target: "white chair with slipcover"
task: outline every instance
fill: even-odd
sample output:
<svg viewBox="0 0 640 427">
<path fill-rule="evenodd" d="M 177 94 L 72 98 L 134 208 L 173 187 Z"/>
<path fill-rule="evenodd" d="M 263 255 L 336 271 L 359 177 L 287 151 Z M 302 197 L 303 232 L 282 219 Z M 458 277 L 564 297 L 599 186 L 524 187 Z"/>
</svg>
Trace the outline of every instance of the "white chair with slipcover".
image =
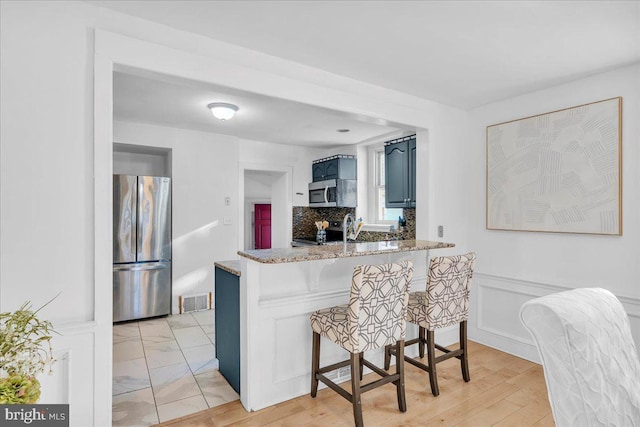
<svg viewBox="0 0 640 427">
<path fill-rule="evenodd" d="M 527 302 L 521 307 L 520 314 L 523 323 L 533 337 L 541 358 L 554 420 L 559 427 L 572 426 L 580 427 L 597 426 L 640 426 L 640 360 L 631 333 L 629 319 L 620 301 L 608 290 L 597 288 L 582 288 L 537 298 Z"/>
</svg>

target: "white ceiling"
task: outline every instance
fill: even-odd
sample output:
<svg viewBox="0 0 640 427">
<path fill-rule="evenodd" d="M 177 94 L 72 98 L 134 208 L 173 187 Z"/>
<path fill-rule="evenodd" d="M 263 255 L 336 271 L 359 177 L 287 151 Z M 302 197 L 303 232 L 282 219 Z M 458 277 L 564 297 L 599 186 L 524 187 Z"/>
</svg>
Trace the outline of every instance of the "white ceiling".
<svg viewBox="0 0 640 427">
<path fill-rule="evenodd" d="M 596 73 L 640 61 L 640 2 L 636 1 L 205 1 L 176 1 L 90 1 L 95 4 L 173 27 L 316 67 L 331 72 L 461 108 L 467 109 Z"/>
<path fill-rule="evenodd" d="M 125 1 L 89 0 L 90 3 L 131 15 L 315 67 L 327 71 L 464 109 L 468 109 L 615 68 L 640 62 L 640 1 L 264 1 L 175 1 L 131 0 Z M 116 118 L 230 134 L 246 138 L 301 145 L 328 146 L 360 142 L 372 136 L 407 130 L 399 124 L 362 122 L 362 118 L 348 117 L 341 113 L 224 88 L 198 87 L 191 83 L 149 79 L 122 74 L 116 77 L 114 106 Z M 239 118 L 225 123 L 212 121 L 205 107 L 211 101 L 228 101 L 240 105 Z M 353 131 L 343 135 L 334 131 L 339 128 L 349 128 Z"/>
<path fill-rule="evenodd" d="M 247 139 L 303 146 L 327 148 L 354 144 L 386 136 L 394 137 L 414 131 L 401 125 L 359 116 L 352 116 L 341 112 L 228 88 L 135 70 L 127 70 L 127 73 L 114 72 L 113 97 L 114 120 L 144 123 L 230 135 Z M 226 121 L 216 120 L 206 106 L 213 102 L 228 102 L 240 107 L 233 119 Z M 347 133 L 336 132 L 339 129 L 350 129 Z"/>
</svg>

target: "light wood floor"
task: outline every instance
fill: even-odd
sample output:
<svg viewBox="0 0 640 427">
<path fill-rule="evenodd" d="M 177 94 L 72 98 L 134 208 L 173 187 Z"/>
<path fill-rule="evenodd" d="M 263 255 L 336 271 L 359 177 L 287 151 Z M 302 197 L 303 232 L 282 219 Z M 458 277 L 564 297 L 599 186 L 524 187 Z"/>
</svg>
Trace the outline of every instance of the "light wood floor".
<svg viewBox="0 0 640 427">
<path fill-rule="evenodd" d="M 469 342 L 469 356 L 471 380 L 468 384 L 461 379 L 460 365 L 456 358 L 438 364 L 438 378 L 441 396 L 435 397 L 431 394 L 427 373 L 407 364 L 405 381 L 408 411 L 404 413 L 398 411 L 394 385 L 385 385 L 362 395 L 362 403 L 365 425 L 369 427 L 382 426 L 431 426 L 435 425 L 454 426 L 554 426 L 541 366 L 476 343 Z M 349 402 L 330 389 L 322 389 L 314 400 L 306 395 L 251 413 L 246 412 L 238 400 L 182 418 L 163 423 L 158 426 L 204 427 L 223 426 L 328 426 L 332 427 L 353 426 L 352 406 Z M 364 382 L 376 380 L 377 374 L 365 375 Z M 351 388 L 349 382 L 342 385 Z"/>
</svg>

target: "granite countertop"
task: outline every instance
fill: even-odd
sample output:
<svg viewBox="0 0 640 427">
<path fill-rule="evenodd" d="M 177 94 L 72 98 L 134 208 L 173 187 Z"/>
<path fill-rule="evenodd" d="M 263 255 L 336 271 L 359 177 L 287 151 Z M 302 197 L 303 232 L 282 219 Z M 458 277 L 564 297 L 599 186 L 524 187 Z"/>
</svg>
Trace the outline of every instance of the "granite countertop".
<svg viewBox="0 0 640 427">
<path fill-rule="evenodd" d="M 453 243 L 440 242 L 420 240 L 397 240 L 395 241 L 386 241 L 329 245 L 308 246 L 298 247 L 254 250 L 237 251 L 240 256 L 262 263 L 272 264 L 349 257 L 381 254 L 382 253 L 416 251 L 433 249 L 455 247 Z"/>
<path fill-rule="evenodd" d="M 226 260 L 224 261 L 220 261 L 214 262 L 214 266 L 219 268 L 239 277 L 241 276 L 240 263 L 238 260 Z"/>
</svg>

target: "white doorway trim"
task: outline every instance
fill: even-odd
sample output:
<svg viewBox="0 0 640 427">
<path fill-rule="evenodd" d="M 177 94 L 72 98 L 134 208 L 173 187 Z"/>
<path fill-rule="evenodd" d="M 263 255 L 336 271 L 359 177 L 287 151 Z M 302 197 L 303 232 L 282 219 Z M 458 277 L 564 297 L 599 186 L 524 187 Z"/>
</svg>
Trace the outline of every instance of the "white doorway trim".
<svg viewBox="0 0 640 427">
<path fill-rule="evenodd" d="M 94 319 L 96 323 L 94 351 L 94 425 L 112 425 L 112 330 L 113 314 L 112 269 L 112 237 L 113 217 L 112 213 L 113 135 L 113 63 L 110 58 L 99 53 L 96 48 L 94 60 L 94 200 L 94 284 L 95 310 Z"/>
<path fill-rule="evenodd" d="M 256 163 L 240 162 L 239 167 L 239 191 L 238 198 L 241 202 L 238 207 L 239 211 L 238 217 L 244 220 L 246 214 L 245 210 L 247 202 L 244 195 L 245 181 L 245 172 L 250 171 L 279 172 L 285 174 L 285 186 L 281 189 L 280 194 L 274 194 L 272 190 L 270 202 L 273 210 L 280 208 L 280 212 L 272 210 L 272 218 L 278 215 L 292 215 L 293 201 L 292 189 L 293 187 L 293 167 L 284 165 L 273 165 Z M 292 239 L 292 223 L 281 216 L 280 220 L 283 221 L 282 227 L 284 227 L 285 236 L 283 241 L 290 242 Z M 245 227 L 243 223 L 243 227 L 240 227 L 238 235 L 238 248 L 244 248 L 245 242 Z M 272 221 L 272 230 L 278 230 L 278 226 Z M 284 205 L 281 204 L 280 200 L 284 200 Z M 278 247 L 274 242 L 273 247 Z M 275 241 L 272 236 L 272 243 Z M 277 217 L 274 221 L 278 221 Z"/>
</svg>

